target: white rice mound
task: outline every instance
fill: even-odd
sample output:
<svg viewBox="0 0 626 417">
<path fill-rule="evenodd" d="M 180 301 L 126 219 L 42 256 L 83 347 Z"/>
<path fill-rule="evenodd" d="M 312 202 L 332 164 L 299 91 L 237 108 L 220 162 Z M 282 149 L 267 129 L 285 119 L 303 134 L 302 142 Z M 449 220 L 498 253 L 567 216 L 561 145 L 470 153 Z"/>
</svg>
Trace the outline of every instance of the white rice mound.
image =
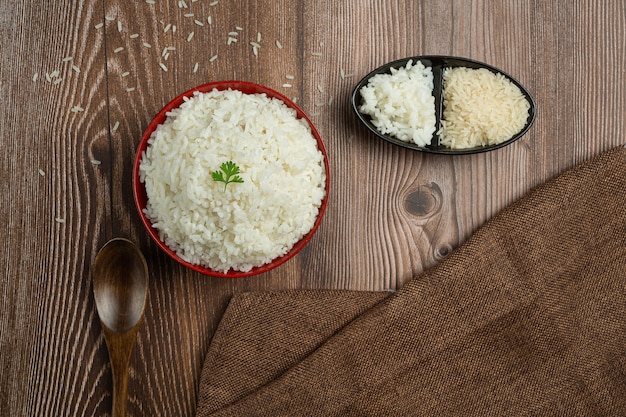
<svg viewBox="0 0 626 417">
<path fill-rule="evenodd" d="M 325 193 L 326 174 L 323 156 L 306 120 L 298 119 L 296 112 L 280 100 L 261 94 L 246 94 L 235 90 L 213 91 L 206 93 L 196 93 L 179 107 L 168 113 L 165 122 L 154 131 L 142 156 L 139 169 L 140 180 L 145 184 L 148 200 L 144 212 L 164 243 L 187 262 L 223 272 L 230 270 L 246 272 L 285 254 L 313 228 Z M 232 161 L 240 167 L 243 183 L 225 183 L 215 181 L 211 174 L 227 161 Z"/>
<path fill-rule="evenodd" d="M 441 129 L 437 132 L 440 136 L 440 144 L 455 149 L 462 149 L 499 144 L 511 138 L 522 130 L 526 124 L 529 113 L 530 104 L 518 87 L 503 75 L 499 73 L 494 73 L 484 68 L 474 69 L 463 67 L 445 69 L 443 75 L 443 96 L 444 108 Z"/>
<path fill-rule="evenodd" d="M 372 123 L 380 133 L 392 135 L 401 141 L 414 143 L 422 147 L 427 146 L 431 141 L 436 128 L 435 100 L 433 94 L 434 83 L 432 69 L 424 66 L 419 60 L 414 65 L 410 59 L 404 67 L 396 68 L 391 68 L 389 74 L 378 74 L 370 78 L 367 85 L 360 89 L 362 100 L 359 111 L 370 116 Z"/>
</svg>

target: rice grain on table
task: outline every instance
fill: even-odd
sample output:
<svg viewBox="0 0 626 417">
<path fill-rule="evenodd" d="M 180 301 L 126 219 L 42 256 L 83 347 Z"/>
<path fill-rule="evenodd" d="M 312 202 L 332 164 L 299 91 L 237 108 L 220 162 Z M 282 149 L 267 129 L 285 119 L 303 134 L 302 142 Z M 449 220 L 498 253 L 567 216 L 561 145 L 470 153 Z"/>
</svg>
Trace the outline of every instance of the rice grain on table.
<svg viewBox="0 0 626 417">
<path fill-rule="evenodd" d="M 159 65 L 164 72 L 167 72 L 168 70 L 168 69 L 163 63 L 159 63 Z"/>
<path fill-rule="evenodd" d="M 288 107 L 281 101 L 262 94 L 244 94 L 238 91 L 213 91 L 206 93 L 197 93 L 167 115 L 167 119 L 153 133 L 141 158 L 139 170 L 140 180 L 144 183 L 148 199 L 144 212 L 158 233 L 161 240 L 187 262 L 224 272 L 228 270 L 248 271 L 287 253 L 313 227 L 325 194 L 325 177 L 324 158 L 307 122 L 298 118 L 295 110 Z M 232 161 L 238 165 L 243 183 L 225 184 L 213 180 L 211 174 L 227 161 Z"/>
<path fill-rule="evenodd" d="M 421 147 L 430 144 L 436 129 L 435 103 L 433 93 L 434 81 L 432 68 L 424 66 L 419 60 L 414 64 L 410 59 L 404 67 L 390 69 L 390 73 L 377 74 L 370 78 L 367 85 L 359 89 L 362 99 L 359 109 L 360 112 L 371 117 L 371 122 L 380 133 L 390 135 L 404 142 L 414 143 Z"/>
</svg>

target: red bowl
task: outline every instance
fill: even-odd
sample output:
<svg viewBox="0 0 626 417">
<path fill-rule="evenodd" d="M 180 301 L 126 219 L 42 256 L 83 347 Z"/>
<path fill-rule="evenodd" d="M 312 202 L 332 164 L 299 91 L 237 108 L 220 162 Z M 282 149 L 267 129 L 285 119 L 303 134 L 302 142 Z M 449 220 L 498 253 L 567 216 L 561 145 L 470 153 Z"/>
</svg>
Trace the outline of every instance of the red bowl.
<svg viewBox="0 0 626 417">
<path fill-rule="evenodd" d="M 317 129 L 302 109 L 287 97 L 267 87 L 249 82 L 232 80 L 214 82 L 198 86 L 181 94 L 166 105 L 149 124 L 139 144 L 137 151 L 133 169 L 133 187 L 135 204 L 142 222 L 151 238 L 166 254 L 179 263 L 193 270 L 206 275 L 225 278 L 239 278 L 257 275 L 271 270 L 283 264 L 300 252 L 311 239 L 320 225 L 327 207 L 330 188 L 330 175 L 328 158 L 326 149 Z M 173 109 L 179 107 L 184 101 L 184 97 L 192 97 L 195 92 L 209 92 L 214 89 L 220 90 L 238 90 L 246 94 L 264 94 L 268 97 L 282 100 L 287 106 L 296 110 L 298 118 L 304 119 L 309 124 L 312 134 L 315 138 L 319 149 L 323 153 L 326 176 L 325 188 L 326 192 L 321 205 L 315 222 L 312 229 L 292 247 L 290 251 L 284 255 L 275 259 L 268 263 L 245 272 L 230 270 L 225 273 L 187 262 L 181 258 L 159 238 L 158 232 L 152 225 L 150 221 L 146 216 L 143 211 L 147 203 L 147 196 L 144 184 L 139 181 L 139 167 L 142 156 L 148 145 L 148 140 L 155 129 L 166 120 L 167 113 Z"/>
</svg>

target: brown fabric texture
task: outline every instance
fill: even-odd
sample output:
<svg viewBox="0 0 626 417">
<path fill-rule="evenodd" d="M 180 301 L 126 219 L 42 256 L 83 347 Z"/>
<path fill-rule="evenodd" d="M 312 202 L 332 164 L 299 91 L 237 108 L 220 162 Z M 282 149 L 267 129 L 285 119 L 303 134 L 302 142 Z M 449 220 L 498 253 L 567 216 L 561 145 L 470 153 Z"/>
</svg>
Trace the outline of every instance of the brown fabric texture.
<svg viewBox="0 0 626 417">
<path fill-rule="evenodd" d="M 234 295 L 207 352 L 198 394 L 197 416 L 626 416 L 626 148 L 620 147 L 604 153 L 542 185 L 494 217 L 446 259 L 393 293 L 308 290 Z"/>
</svg>

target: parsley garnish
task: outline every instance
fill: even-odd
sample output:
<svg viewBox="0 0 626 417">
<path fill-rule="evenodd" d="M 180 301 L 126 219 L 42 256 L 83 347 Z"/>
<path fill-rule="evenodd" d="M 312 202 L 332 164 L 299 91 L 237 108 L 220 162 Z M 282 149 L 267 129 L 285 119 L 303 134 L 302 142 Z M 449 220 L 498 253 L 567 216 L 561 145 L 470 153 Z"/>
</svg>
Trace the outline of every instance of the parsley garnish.
<svg viewBox="0 0 626 417">
<path fill-rule="evenodd" d="M 244 181 L 238 174 L 240 173 L 240 169 L 233 161 L 229 161 L 224 163 L 220 165 L 220 170 L 217 170 L 212 173 L 212 177 L 214 181 L 223 182 L 224 184 L 224 190 L 226 190 L 226 186 L 230 183 L 243 183 Z"/>
</svg>

